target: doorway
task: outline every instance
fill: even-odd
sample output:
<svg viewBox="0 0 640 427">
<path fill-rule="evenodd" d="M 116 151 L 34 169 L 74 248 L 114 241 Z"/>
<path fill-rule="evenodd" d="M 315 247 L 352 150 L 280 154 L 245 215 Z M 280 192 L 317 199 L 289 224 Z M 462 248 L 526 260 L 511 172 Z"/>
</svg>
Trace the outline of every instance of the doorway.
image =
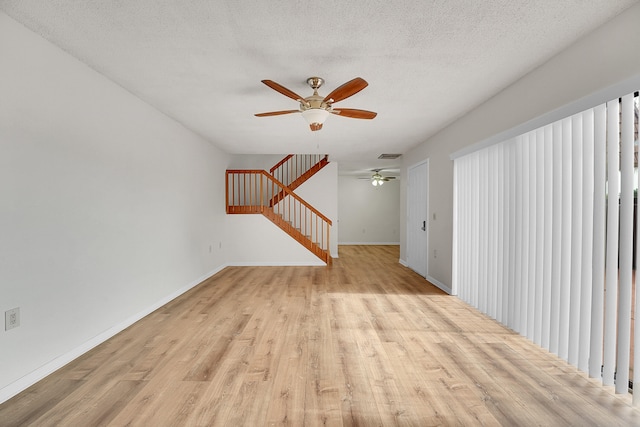
<svg viewBox="0 0 640 427">
<path fill-rule="evenodd" d="M 429 161 L 427 160 L 410 167 L 408 170 L 407 189 L 407 266 L 423 277 L 427 278 L 428 268 L 428 231 L 429 227 L 428 208 L 428 183 Z"/>
</svg>

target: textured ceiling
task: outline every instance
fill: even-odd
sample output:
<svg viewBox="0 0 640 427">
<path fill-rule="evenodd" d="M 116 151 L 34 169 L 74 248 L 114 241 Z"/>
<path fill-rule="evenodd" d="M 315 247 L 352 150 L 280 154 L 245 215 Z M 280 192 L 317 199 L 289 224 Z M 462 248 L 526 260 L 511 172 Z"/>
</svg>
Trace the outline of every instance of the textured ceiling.
<svg viewBox="0 0 640 427">
<path fill-rule="evenodd" d="M 0 9 L 18 21 L 227 152 L 246 154 L 327 153 L 341 164 L 341 171 L 399 167 L 400 160 L 376 160 L 380 153 L 404 153 L 559 52 L 568 45 L 633 4 L 636 0 L 445 0 L 287 1 L 235 0 L 122 0 L 100 1 L 57 0 L 0 0 Z M 253 113 L 298 108 L 296 103 L 259 82 L 269 78 L 305 97 L 312 93 L 305 80 L 312 75 L 326 79 L 320 95 L 359 75 L 370 84 L 361 92 L 335 105 L 379 112 L 374 120 L 350 119 L 331 115 L 320 132 L 311 132 L 300 114 L 258 118 Z"/>
</svg>

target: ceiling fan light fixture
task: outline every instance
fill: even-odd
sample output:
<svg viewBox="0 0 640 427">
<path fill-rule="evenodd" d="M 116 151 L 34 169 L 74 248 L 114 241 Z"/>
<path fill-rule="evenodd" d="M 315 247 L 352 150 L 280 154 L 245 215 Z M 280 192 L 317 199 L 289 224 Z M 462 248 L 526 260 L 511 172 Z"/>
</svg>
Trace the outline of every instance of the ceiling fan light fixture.
<svg viewBox="0 0 640 427">
<path fill-rule="evenodd" d="M 382 176 L 381 175 L 376 173 L 372 177 L 372 181 L 371 179 L 372 184 L 375 188 L 377 186 L 381 186 L 384 184 L 384 180 Z"/>
<path fill-rule="evenodd" d="M 302 115 L 309 124 L 312 130 L 319 130 L 326 119 L 330 114 L 327 110 L 319 108 L 310 108 L 302 111 Z"/>
</svg>

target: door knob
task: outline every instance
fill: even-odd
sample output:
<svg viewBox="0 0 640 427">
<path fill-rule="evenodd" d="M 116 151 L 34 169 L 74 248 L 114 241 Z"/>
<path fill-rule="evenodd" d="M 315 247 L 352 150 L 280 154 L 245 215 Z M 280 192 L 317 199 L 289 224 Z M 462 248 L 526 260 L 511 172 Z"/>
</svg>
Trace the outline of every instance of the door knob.
<svg viewBox="0 0 640 427">
<path fill-rule="evenodd" d="M 422 231 L 426 231 L 426 221 L 423 221 L 423 223 L 421 229 Z"/>
</svg>

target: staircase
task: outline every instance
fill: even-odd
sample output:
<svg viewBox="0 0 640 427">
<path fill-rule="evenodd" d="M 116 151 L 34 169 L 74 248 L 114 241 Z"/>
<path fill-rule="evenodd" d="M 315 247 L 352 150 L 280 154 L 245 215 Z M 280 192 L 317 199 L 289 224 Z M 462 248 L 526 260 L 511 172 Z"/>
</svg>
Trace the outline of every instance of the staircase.
<svg viewBox="0 0 640 427">
<path fill-rule="evenodd" d="M 293 191 L 329 163 L 327 155 L 294 155 L 290 154 L 284 158 L 270 170 L 271 175 L 277 180 Z M 285 196 L 284 192 L 280 192 L 274 195 L 271 201 L 271 205 L 275 204 Z"/>
<path fill-rule="evenodd" d="M 289 155 L 272 168 L 270 173 L 264 170 L 226 170 L 226 214 L 262 214 L 327 264 L 331 263 L 329 240 L 331 221 L 307 202 L 294 193 L 293 188 L 296 188 L 328 164 L 328 156 L 308 155 Z"/>
</svg>

